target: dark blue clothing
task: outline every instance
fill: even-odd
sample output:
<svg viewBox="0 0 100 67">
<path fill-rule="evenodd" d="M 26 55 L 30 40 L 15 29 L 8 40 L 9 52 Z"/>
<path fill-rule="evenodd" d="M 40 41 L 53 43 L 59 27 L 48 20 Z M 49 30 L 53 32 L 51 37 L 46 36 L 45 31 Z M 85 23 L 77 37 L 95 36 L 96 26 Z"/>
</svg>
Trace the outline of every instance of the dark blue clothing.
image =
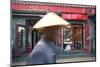
<svg viewBox="0 0 100 67">
<path fill-rule="evenodd" d="M 56 63 L 56 54 L 53 48 L 53 43 L 50 42 L 44 38 L 41 38 L 40 40 L 36 45 L 32 52 L 29 56 L 29 58 L 27 62 L 29 64 L 43 64 Z"/>
</svg>

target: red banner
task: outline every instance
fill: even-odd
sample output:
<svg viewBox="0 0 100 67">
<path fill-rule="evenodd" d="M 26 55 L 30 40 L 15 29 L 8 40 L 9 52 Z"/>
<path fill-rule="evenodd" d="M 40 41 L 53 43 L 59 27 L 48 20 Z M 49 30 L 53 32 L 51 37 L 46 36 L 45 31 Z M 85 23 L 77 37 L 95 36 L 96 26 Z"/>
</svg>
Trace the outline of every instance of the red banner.
<svg viewBox="0 0 100 67">
<path fill-rule="evenodd" d="M 62 14 L 62 16 L 64 19 L 71 20 L 87 20 L 88 18 L 88 16 L 83 14 Z"/>
</svg>

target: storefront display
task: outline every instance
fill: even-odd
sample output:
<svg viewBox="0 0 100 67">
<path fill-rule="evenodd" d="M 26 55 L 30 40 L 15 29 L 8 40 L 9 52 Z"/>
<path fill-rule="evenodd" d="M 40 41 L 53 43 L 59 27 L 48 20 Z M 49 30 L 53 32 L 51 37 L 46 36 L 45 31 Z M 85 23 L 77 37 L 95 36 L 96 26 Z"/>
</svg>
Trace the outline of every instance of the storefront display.
<svg viewBox="0 0 100 67">
<path fill-rule="evenodd" d="M 59 30 L 58 33 L 58 37 L 55 43 L 57 48 L 58 47 L 61 51 L 60 54 L 56 55 L 59 57 L 56 59 L 64 59 L 65 57 L 69 57 L 69 56 L 73 58 L 74 56 L 74 55 L 78 57 L 81 55 L 82 56 L 88 56 L 93 55 L 95 58 L 96 48 L 96 14 L 96 6 L 94 5 L 88 5 L 70 4 L 63 4 L 47 3 L 37 2 L 17 1 L 13 1 L 11 2 L 12 16 L 12 20 L 11 25 L 12 25 L 11 29 L 11 33 L 13 34 L 11 39 L 14 43 L 12 44 L 14 49 L 13 51 L 15 55 L 14 56 L 20 57 L 29 55 L 36 45 L 37 42 L 39 41 L 42 34 L 37 31 L 31 27 L 34 25 L 35 25 L 37 21 L 38 21 L 45 15 L 49 12 L 53 12 L 58 15 L 65 20 L 69 22 L 69 25 L 63 29 Z M 16 59 L 15 57 L 14 60 Z"/>
</svg>

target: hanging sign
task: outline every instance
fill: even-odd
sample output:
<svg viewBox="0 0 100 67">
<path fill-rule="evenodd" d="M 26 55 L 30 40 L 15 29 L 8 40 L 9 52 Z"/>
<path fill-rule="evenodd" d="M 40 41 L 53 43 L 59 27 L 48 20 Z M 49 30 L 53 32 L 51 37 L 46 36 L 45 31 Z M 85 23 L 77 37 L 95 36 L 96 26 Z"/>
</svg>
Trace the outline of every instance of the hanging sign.
<svg viewBox="0 0 100 67">
<path fill-rule="evenodd" d="M 88 18 L 88 16 L 83 14 L 62 14 L 62 18 L 66 19 L 67 20 L 87 20 Z"/>
</svg>

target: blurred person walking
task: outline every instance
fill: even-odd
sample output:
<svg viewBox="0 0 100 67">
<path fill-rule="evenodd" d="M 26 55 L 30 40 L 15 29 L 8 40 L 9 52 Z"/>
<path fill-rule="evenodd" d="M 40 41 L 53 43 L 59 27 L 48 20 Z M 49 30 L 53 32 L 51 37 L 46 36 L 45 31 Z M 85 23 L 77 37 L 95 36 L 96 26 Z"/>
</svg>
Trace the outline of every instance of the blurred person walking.
<svg viewBox="0 0 100 67">
<path fill-rule="evenodd" d="M 62 29 L 60 28 L 62 28 L 66 27 L 69 23 L 54 13 L 52 12 L 51 12 L 47 14 L 41 19 L 33 26 L 33 29 L 35 29 L 42 33 L 42 35 L 40 39 L 30 54 L 28 58 L 27 64 L 47 64 L 56 63 L 56 53 L 54 48 L 55 44 L 54 42 L 57 40 L 58 35 L 58 31 Z"/>
</svg>

